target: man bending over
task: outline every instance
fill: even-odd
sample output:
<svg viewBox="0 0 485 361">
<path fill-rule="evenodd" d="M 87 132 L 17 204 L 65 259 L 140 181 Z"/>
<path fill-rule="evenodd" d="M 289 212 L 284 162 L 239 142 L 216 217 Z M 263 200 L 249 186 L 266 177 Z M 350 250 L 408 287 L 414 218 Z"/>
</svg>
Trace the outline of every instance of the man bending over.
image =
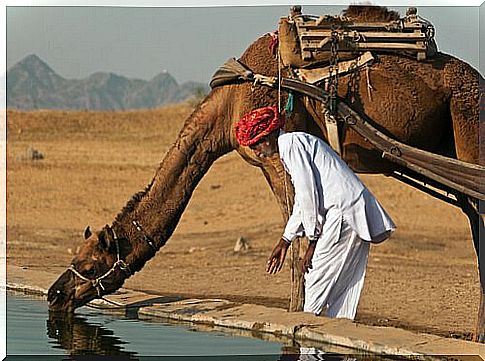
<svg viewBox="0 0 485 361">
<path fill-rule="evenodd" d="M 370 242 L 379 243 L 387 239 L 396 228 L 392 220 L 380 204 L 357 176 L 337 154 L 320 138 L 301 132 L 286 133 L 281 130 L 284 124 L 283 116 L 279 114 L 276 107 L 265 107 L 246 114 L 235 126 L 236 140 L 243 146 L 249 146 L 258 157 L 271 157 L 278 154 L 287 172 L 291 177 L 295 192 L 294 207 L 281 238 L 270 255 L 267 265 L 267 273 L 274 274 L 281 270 L 289 246 L 294 238 L 306 235 L 309 241 L 309 247 L 304 257 L 302 265 L 305 276 L 305 296 L 304 311 L 328 316 L 354 319 L 363 286 L 368 257 Z"/>
</svg>

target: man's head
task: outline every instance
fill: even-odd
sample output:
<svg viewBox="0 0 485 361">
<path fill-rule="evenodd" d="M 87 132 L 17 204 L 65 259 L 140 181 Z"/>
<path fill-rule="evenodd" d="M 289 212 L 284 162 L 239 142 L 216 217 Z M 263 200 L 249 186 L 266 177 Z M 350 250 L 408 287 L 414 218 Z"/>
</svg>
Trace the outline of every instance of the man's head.
<svg viewBox="0 0 485 361">
<path fill-rule="evenodd" d="M 235 133 L 238 143 L 243 146 L 249 146 L 255 153 L 259 157 L 270 157 L 278 152 L 277 140 L 278 132 L 284 125 L 284 116 L 279 113 L 276 106 L 269 106 L 253 110 L 245 115 L 235 124 Z"/>
<path fill-rule="evenodd" d="M 277 140 L 279 131 L 277 130 L 262 138 L 254 144 L 249 145 L 249 148 L 255 152 L 256 156 L 266 158 L 272 157 L 274 154 L 278 153 L 278 145 Z"/>
</svg>

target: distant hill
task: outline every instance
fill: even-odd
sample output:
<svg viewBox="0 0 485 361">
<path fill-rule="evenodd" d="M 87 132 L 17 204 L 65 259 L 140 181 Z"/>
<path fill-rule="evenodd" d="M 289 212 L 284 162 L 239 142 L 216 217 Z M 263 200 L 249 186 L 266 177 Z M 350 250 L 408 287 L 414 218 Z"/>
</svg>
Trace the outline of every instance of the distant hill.
<svg viewBox="0 0 485 361">
<path fill-rule="evenodd" d="M 104 110 L 117 110 L 147 108 L 154 108 L 165 104 L 181 102 L 208 92 L 209 88 L 205 83 L 187 82 L 179 85 L 173 77 L 167 72 L 160 73 L 150 80 L 130 79 L 113 73 L 97 72 L 84 79 L 65 79 L 58 74 L 36 55 L 29 55 L 7 70 L 7 107 L 24 110 L 41 109 L 71 109 Z"/>
</svg>

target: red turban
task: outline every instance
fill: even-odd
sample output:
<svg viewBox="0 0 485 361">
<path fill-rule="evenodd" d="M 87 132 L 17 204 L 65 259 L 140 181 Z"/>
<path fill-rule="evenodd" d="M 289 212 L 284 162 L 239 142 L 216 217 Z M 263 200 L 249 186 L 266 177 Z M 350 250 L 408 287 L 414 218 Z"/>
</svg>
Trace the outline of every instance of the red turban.
<svg viewBox="0 0 485 361">
<path fill-rule="evenodd" d="M 274 131 L 283 127 L 285 121 L 284 116 L 278 112 L 277 106 L 269 106 L 257 109 L 256 109 L 244 115 L 235 125 L 235 132 L 236 138 L 240 145 L 247 146 L 255 144 L 262 138 Z"/>
</svg>

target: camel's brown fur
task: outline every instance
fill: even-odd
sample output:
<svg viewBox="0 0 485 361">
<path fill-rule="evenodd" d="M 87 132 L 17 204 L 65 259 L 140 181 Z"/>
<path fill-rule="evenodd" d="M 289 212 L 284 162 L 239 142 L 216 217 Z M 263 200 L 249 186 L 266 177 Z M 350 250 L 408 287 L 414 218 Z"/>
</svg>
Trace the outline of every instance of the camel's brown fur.
<svg viewBox="0 0 485 361">
<path fill-rule="evenodd" d="M 278 104 L 278 94 L 276 90 L 260 86 L 253 87 L 248 82 L 215 88 L 188 118 L 175 143 L 166 155 L 147 189 L 135 196 L 115 219 L 113 227 L 121 240 L 122 256 L 130 265 L 133 272 L 139 271 L 155 253 L 143 239 L 143 234 L 149 235 L 160 248 L 173 232 L 197 184 L 217 158 L 234 149 L 248 162 L 261 168 L 272 189 L 281 208 L 284 218 L 288 217 L 292 206 L 293 192 L 290 181 L 277 156 L 268 160 L 260 160 L 250 149 L 237 145 L 233 129 L 234 123 L 246 112 L 259 107 Z M 377 128 L 400 141 L 423 149 L 457 158 L 472 163 L 485 164 L 479 156 L 478 136 L 479 110 L 479 73 L 465 63 L 446 54 L 439 53 L 435 58 L 422 62 L 404 56 L 392 55 L 379 55 L 377 61 L 368 72 L 361 70 L 356 92 L 350 96 L 347 87 L 349 77 L 340 77 L 339 94 L 357 111 L 370 117 Z M 354 170 L 362 172 L 391 172 L 396 165 L 386 162 L 368 143 L 352 130 L 347 129 L 343 137 L 343 157 Z M 296 96 L 295 111 L 287 121 L 286 130 L 303 130 L 324 138 L 326 133 L 320 106 L 313 101 Z M 67 295 L 60 305 L 52 308 L 71 309 L 87 302 L 96 296 L 89 284 L 85 284 L 71 273 L 66 271 L 50 289 L 50 300 L 55 296 L 51 292 L 61 289 Z M 277 75 L 277 61 L 269 50 L 270 36 L 263 36 L 250 45 L 240 60 L 256 73 L 267 75 Z M 106 272 L 113 257 L 95 255 L 98 261 L 92 259 L 93 254 L 99 251 L 99 234 L 90 237 L 81 253 L 73 259 L 73 264 L 81 272 L 95 263 L 99 273 Z M 370 18 L 387 21 L 398 16 L 393 12 L 387 12 L 384 8 L 351 6 L 344 15 L 367 22 Z M 112 278 L 105 280 L 106 293 L 111 292 L 121 286 L 127 275 L 119 269 Z M 137 231 L 131 223 L 135 219 L 143 226 L 143 232 Z M 286 100 L 286 94 L 282 94 L 282 105 Z M 76 295 L 72 296 L 72 290 L 77 287 Z M 373 87 L 369 95 L 368 82 Z M 114 252 L 112 248 L 103 252 Z"/>
</svg>

